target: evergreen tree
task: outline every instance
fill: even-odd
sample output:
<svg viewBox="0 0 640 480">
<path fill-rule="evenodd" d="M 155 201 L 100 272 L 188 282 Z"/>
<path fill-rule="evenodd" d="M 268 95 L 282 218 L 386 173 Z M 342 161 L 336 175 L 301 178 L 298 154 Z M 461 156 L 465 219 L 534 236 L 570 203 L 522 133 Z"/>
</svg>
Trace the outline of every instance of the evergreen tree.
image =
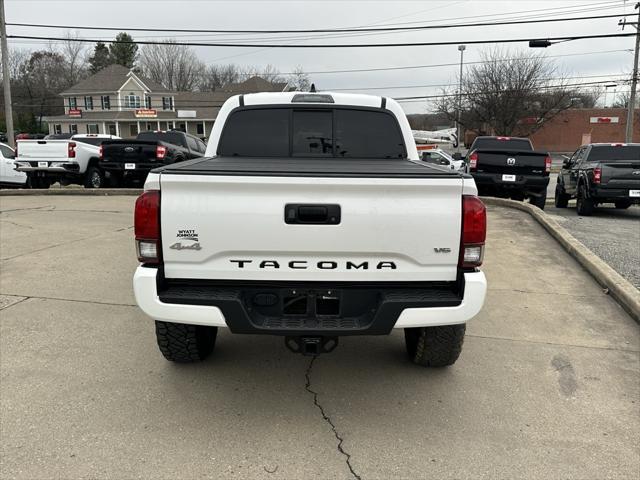
<svg viewBox="0 0 640 480">
<path fill-rule="evenodd" d="M 112 63 L 120 64 L 128 68 L 133 68 L 133 67 L 137 58 L 138 45 L 134 43 L 111 43 L 109 46 L 109 52 L 112 59 Z M 115 41 L 118 42 L 133 42 L 133 38 L 125 32 L 121 32 L 116 36 Z"/>
<path fill-rule="evenodd" d="M 92 74 L 94 74 L 106 67 L 114 63 L 108 48 L 103 42 L 98 42 L 95 46 L 93 55 L 89 59 L 90 68 L 89 69 Z"/>
</svg>

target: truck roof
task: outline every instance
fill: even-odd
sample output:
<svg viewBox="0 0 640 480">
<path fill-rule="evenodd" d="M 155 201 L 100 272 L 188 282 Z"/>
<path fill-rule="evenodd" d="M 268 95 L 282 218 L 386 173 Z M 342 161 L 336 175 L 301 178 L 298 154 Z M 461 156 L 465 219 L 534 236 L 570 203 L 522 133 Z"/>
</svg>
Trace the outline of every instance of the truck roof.
<svg viewBox="0 0 640 480">
<path fill-rule="evenodd" d="M 315 103 L 356 106 L 369 107 L 381 107 L 385 98 L 385 103 L 396 102 L 388 98 L 374 95 L 358 94 L 324 91 L 312 93 L 308 92 L 293 91 L 291 92 L 264 92 L 241 95 L 245 105 L 278 105 L 290 103 Z"/>
</svg>

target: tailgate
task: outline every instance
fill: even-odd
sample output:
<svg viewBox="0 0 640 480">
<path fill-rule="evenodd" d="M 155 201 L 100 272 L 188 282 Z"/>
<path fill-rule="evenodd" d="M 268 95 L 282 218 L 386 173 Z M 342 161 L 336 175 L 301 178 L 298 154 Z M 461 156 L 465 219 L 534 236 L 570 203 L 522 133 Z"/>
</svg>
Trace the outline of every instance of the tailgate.
<svg viewBox="0 0 640 480">
<path fill-rule="evenodd" d="M 600 163 L 601 170 L 601 185 L 613 188 L 640 188 L 640 160 L 635 161 L 625 161 L 603 162 Z"/>
<path fill-rule="evenodd" d="M 66 160 L 68 157 L 68 144 L 74 140 L 20 140 L 17 142 L 18 148 L 18 154 L 17 159 L 25 161 L 43 159 L 59 159 Z"/>
<path fill-rule="evenodd" d="M 103 142 L 102 146 L 103 156 L 103 160 L 123 163 L 148 162 L 156 160 L 156 150 L 157 142 L 128 140 L 126 141 L 113 141 Z"/>
<path fill-rule="evenodd" d="M 166 278 L 226 280 L 347 281 L 452 281 L 456 279 L 461 229 L 462 177 L 440 178 L 335 178 L 193 175 L 162 174 L 160 178 L 162 199 L 161 216 L 162 251 Z M 323 205 L 334 204 L 340 205 L 340 223 L 332 225 L 301 224 L 285 224 L 285 204 Z"/>
<path fill-rule="evenodd" d="M 545 171 L 545 153 L 497 150 L 493 151 L 485 150 L 477 150 L 478 158 L 476 171 L 480 173 L 494 173 L 505 174 L 528 175 L 542 175 Z"/>
</svg>

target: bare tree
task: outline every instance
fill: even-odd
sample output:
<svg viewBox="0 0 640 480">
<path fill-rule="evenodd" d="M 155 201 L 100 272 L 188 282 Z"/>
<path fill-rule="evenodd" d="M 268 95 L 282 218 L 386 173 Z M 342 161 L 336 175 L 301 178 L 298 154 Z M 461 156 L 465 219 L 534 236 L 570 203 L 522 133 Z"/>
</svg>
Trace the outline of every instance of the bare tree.
<svg viewBox="0 0 640 480">
<path fill-rule="evenodd" d="M 213 91 L 218 90 L 232 83 L 235 83 L 244 79 L 240 68 L 234 64 L 228 64 L 226 65 L 210 65 L 203 69 L 198 85 L 198 89 L 201 91 Z"/>
<path fill-rule="evenodd" d="M 626 91 L 624 92 L 618 93 L 613 103 L 612 107 L 615 108 L 628 108 L 629 103 L 630 99 L 630 91 Z"/>
<path fill-rule="evenodd" d="M 66 40 L 61 41 L 59 45 L 59 50 L 66 63 L 65 74 L 66 83 L 70 86 L 74 84 L 87 75 L 87 49 L 86 44 L 73 40 L 79 38 L 77 31 L 73 33 L 68 32 L 66 36 Z"/>
<path fill-rule="evenodd" d="M 201 81 L 205 66 L 190 47 L 182 45 L 177 45 L 172 40 L 156 45 L 145 45 L 141 50 L 139 58 L 139 66 L 142 70 L 143 74 L 171 90 L 182 91 L 191 91 L 196 89 Z"/>
<path fill-rule="evenodd" d="M 457 103 L 460 97 L 460 123 L 466 128 L 485 133 L 493 133 L 498 135 L 529 134 L 541 127 L 543 123 L 573 105 L 571 99 L 577 91 L 568 88 L 566 78 L 554 63 L 541 56 L 519 55 L 498 48 L 482 53 L 483 63 L 470 67 L 464 75 L 459 98 L 457 89 L 444 90 L 442 96 L 436 103 L 436 112 L 444 114 L 452 121 L 456 120 L 458 107 Z"/>
<path fill-rule="evenodd" d="M 308 91 L 310 87 L 311 83 L 308 75 L 304 71 L 302 67 L 298 65 L 294 69 L 291 75 L 288 76 L 287 80 L 290 88 L 299 91 Z"/>
</svg>

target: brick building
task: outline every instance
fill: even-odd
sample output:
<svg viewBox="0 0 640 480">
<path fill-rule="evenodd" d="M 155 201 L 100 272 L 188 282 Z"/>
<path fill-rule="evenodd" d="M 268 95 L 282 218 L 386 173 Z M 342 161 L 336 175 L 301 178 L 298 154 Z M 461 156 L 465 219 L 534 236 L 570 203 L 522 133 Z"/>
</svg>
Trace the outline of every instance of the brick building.
<svg viewBox="0 0 640 480">
<path fill-rule="evenodd" d="M 592 109 L 570 109 L 563 112 L 544 124 L 544 126 L 534 133 L 530 137 L 536 149 L 554 152 L 573 152 L 581 145 L 586 143 L 609 142 L 625 142 L 627 110 L 619 108 L 594 108 Z M 634 118 L 634 129 L 633 138 L 635 142 L 640 142 L 640 110 L 636 110 Z"/>
</svg>

